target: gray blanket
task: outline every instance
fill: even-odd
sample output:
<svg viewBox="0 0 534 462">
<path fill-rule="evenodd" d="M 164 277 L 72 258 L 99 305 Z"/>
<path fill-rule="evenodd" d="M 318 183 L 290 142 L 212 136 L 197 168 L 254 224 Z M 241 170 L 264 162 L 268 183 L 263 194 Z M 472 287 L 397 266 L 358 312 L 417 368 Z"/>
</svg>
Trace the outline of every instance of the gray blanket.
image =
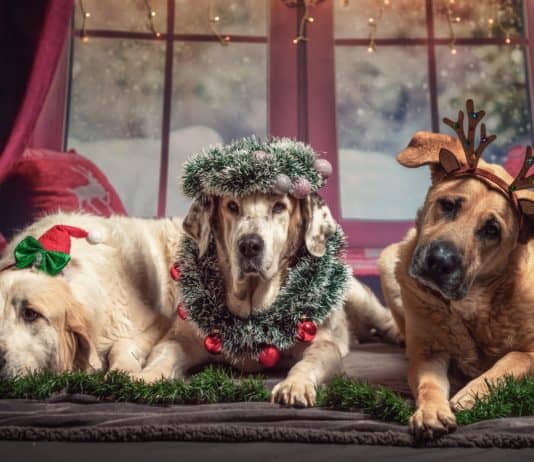
<svg viewBox="0 0 534 462">
<path fill-rule="evenodd" d="M 0 438 L 15 440 L 120 441 L 154 441 L 158 440 L 205 441 L 273 441 L 331 443 L 352 443 L 409 446 L 415 443 L 405 426 L 373 421 L 360 412 L 344 412 L 321 409 L 291 409 L 264 403 L 239 403 L 189 406 L 153 406 L 125 403 L 99 402 L 88 395 L 58 396 L 46 402 L 19 400 L 0 400 Z M 504 419 L 482 422 L 460 428 L 457 432 L 429 444 L 433 446 L 492 447 L 534 447 L 534 417 Z M 345 371 L 350 375 L 364 379 L 372 383 L 385 385 L 405 395 L 409 395 L 406 379 L 406 362 L 402 349 L 382 344 L 364 344 L 355 349 L 344 361 Z M 275 385 L 277 378 L 268 378 L 268 386 Z"/>
</svg>

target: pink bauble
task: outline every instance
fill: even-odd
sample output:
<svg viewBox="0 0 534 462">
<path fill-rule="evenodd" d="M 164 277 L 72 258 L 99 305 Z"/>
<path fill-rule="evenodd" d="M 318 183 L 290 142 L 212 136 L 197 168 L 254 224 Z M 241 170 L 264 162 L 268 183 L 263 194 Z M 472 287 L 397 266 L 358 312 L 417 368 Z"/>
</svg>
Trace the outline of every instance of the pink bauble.
<svg viewBox="0 0 534 462">
<path fill-rule="evenodd" d="M 292 184 L 290 179 L 287 175 L 283 174 L 278 174 L 275 180 L 274 188 L 274 192 L 281 194 L 285 194 L 290 192 L 292 187 Z"/>
<path fill-rule="evenodd" d="M 314 163 L 314 167 L 317 172 L 324 178 L 328 178 L 332 174 L 333 170 L 331 163 L 328 160 L 324 159 L 317 159 Z"/>
<path fill-rule="evenodd" d="M 264 161 L 267 157 L 268 155 L 265 151 L 259 150 L 252 152 L 252 156 L 256 161 L 260 162 Z"/>
<path fill-rule="evenodd" d="M 312 188 L 310 182 L 306 179 L 301 177 L 296 180 L 293 184 L 292 194 L 295 198 L 299 199 L 303 199 L 308 196 L 311 192 Z"/>
</svg>

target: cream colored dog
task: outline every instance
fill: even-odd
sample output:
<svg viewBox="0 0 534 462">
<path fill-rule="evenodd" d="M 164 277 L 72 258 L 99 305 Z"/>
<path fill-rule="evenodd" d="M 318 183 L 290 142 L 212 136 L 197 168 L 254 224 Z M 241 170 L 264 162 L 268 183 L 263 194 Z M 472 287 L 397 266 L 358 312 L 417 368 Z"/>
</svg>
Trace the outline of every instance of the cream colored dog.
<svg viewBox="0 0 534 462">
<path fill-rule="evenodd" d="M 65 371 L 77 368 L 83 370 L 118 369 L 130 372 L 139 372 L 153 346 L 167 330 L 170 324 L 168 318 L 176 307 L 177 289 L 169 274 L 169 268 L 173 261 L 181 231 L 180 220 L 145 220 L 122 217 L 105 218 L 88 215 L 55 214 L 46 217 L 27 228 L 12 240 L 0 262 L 0 270 L 14 263 L 14 247 L 27 235 L 37 238 L 54 225 L 61 224 L 99 231 L 103 238 L 103 243 L 92 245 L 84 239 L 72 239 L 71 260 L 60 275 L 50 276 L 36 269 L 6 269 L 0 272 L 0 376 L 9 377 L 43 369 L 55 371 Z"/>
<path fill-rule="evenodd" d="M 258 194 L 242 198 L 213 196 L 206 202 L 197 201 L 192 206 L 183 224 L 184 231 L 196 240 L 201 256 L 206 252 L 210 235 L 214 236 L 219 267 L 225 278 L 227 307 L 234 315 L 245 318 L 256 312 L 269 309 L 284 282 L 290 262 L 304 245 L 313 256 L 324 255 L 326 238 L 335 230 L 336 225 L 328 208 L 319 196 L 314 194 L 300 201 L 288 195 L 272 195 Z M 282 367 L 290 369 L 287 378 L 275 387 L 272 394 L 272 400 L 283 404 L 304 406 L 314 405 L 316 387 L 341 370 L 341 358 L 349 352 L 349 321 L 359 337 L 374 328 L 390 340 L 397 341 L 398 331 L 389 311 L 384 308 L 368 288 L 353 279 L 345 295 L 344 310 L 335 310 L 318 329 L 316 337 L 311 344 L 299 343 L 282 353 Z M 203 337 L 192 321 L 177 319 L 168 333 L 153 350 L 143 371 L 138 376 L 147 381 L 154 381 L 164 377 L 181 377 L 193 366 L 212 361 L 229 363 L 245 371 L 257 371 L 262 367 L 254 360 L 241 360 L 223 355 L 212 356 L 204 348 Z"/>
</svg>

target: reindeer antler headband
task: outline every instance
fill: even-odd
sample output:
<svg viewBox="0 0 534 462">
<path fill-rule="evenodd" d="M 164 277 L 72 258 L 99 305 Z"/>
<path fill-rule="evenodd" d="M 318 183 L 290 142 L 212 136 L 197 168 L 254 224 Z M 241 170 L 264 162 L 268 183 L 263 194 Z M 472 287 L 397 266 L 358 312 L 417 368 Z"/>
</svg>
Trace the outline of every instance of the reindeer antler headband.
<svg viewBox="0 0 534 462">
<path fill-rule="evenodd" d="M 448 149 L 442 148 L 439 153 L 439 162 L 447 173 L 447 178 L 470 175 L 478 178 L 495 187 L 509 199 L 519 214 L 521 222 L 524 214 L 529 215 L 534 215 L 534 202 L 529 199 L 522 199 L 517 196 L 517 191 L 534 188 L 534 174 L 528 176 L 528 171 L 534 162 L 531 145 L 527 147 L 522 167 L 518 175 L 511 183 L 506 179 L 487 169 L 478 167 L 478 163 L 485 149 L 496 139 L 496 135 L 487 135 L 485 123 L 481 123 L 479 142 L 476 146 L 477 125 L 481 122 L 485 115 L 485 111 L 475 111 L 473 99 L 469 99 L 466 103 L 466 114 L 462 110 L 459 111 L 457 120 L 453 121 L 447 118 L 442 119 L 444 123 L 452 128 L 456 133 L 464 151 L 467 165 L 462 165 L 455 154 Z M 468 120 L 467 129 L 467 135 L 464 130 L 466 115 Z"/>
</svg>

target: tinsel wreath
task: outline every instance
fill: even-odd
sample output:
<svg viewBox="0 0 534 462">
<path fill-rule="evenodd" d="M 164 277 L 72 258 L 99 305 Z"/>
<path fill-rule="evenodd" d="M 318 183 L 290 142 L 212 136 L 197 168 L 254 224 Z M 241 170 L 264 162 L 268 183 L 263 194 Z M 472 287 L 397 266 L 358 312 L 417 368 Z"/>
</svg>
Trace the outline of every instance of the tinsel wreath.
<svg viewBox="0 0 534 462">
<path fill-rule="evenodd" d="M 296 198 L 302 198 L 324 186 L 326 179 L 332 172 L 332 167 L 326 159 L 320 159 L 311 147 L 301 142 L 285 138 L 273 138 L 266 140 L 260 140 L 254 137 L 248 137 L 223 146 L 214 146 L 195 156 L 185 164 L 182 180 L 183 193 L 187 196 L 193 198 L 209 195 L 243 197 L 251 194 L 276 192 L 293 194 Z"/>
<path fill-rule="evenodd" d="M 221 352 L 232 358 L 257 358 L 266 345 L 273 346 L 281 351 L 290 347 L 299 341 L 296 336 L 298 325 L 303 320 L 309 320 L 319 325 L 335 310 L 341 308 L 345 291 L 350 277 L 349 270 L 337 257 L 344 246 L 344 235 L 339 228 L 327 241 L 325 254 L 319 258 L 311 256 L 304 247 L 300 251 L 295 265 L 289 269 L 286 280 L 273 304 L 265 311 L 253 313 L 247 318 L 243 319 L 232 314 L 226 305 L 225 298 L 224 278 L 220 274 L 214 241 L 212 237 L 206 253 L 199 259 L 197 243 L 187 235 L 182 238 L 179 260 L 181 272 L 180 284 L 182 291 L 182 303 L 188 316 L 206 336 L 215 331 L 220 335 Z"/>
</svg>

